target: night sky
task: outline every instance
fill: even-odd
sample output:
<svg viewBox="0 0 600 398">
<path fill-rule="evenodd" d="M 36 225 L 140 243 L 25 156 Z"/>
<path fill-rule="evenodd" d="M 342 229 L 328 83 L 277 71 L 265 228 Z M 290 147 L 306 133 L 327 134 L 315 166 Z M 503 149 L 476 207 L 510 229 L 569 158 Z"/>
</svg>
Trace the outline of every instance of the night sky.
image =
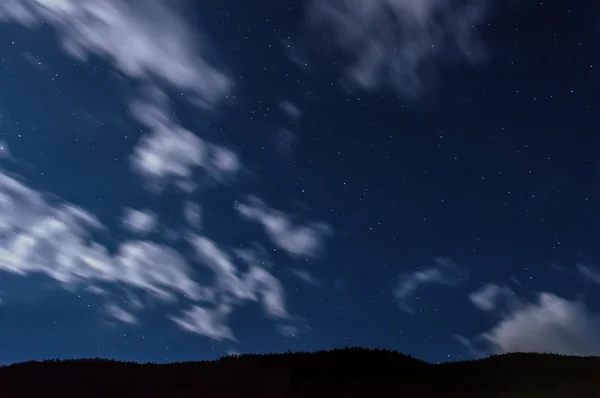
<svg viewBox="0 0 600 398">
<path fill-rule="evenodd" d="M 158 362 L 211 359 L 230 353 L 297 351 L 359 346 L 395 349 L 431 362 L 462 360 L 509 351 L 539 351 L 600 356 L 600 77 L 600 3 L 592 1 L 410 0 L 178 0 L 1 0 L 0 9 L 0 363 L 49 358 L 99 357 Z"/>
</svg>

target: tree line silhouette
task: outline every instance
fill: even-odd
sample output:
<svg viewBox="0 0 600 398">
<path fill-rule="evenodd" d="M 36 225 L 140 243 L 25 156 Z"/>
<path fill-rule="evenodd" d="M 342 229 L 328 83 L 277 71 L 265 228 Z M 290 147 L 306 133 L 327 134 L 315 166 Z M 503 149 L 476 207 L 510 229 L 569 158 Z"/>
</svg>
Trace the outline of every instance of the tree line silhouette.
<svg viewBox="0 0 600 398">
<path fill-rule="evenodd" d="M 86 397 L 146 397 L 150 398 L 227 397 L 395 397 L 462 398 L 501 397 L 510 398 L 557 397 L 573 398 L 600 397 L 600 357 L 579 357 L 549 354 L 515 354 L 497 355 L 478 360 L 431 364 L 394 351 L 354 347 L 327 351 L 231 355 L 210 361 L 161 364 L 124 362 L 98 358 L 90 359 L 31 361 L 0 367 L 0 397 Z"/>
</svg>

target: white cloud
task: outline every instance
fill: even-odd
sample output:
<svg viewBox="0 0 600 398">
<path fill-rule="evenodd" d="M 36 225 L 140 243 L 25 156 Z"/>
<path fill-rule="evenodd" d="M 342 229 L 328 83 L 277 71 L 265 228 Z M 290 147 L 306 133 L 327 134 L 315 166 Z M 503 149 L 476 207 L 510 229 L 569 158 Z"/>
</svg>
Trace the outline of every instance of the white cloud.
<svg viewBox="0 0 600 398">
<path fill-rule="evenodd" d="M 279 281 L 263 268 L 251 266 L 245 275 L 241 275 L 231 258 L 212 241 L 205 237 L 192 235 L 188 238 L 201 262 L 211 270 L 215 275 L 218 292 L 225 301 L 249 300 L 254 301 L 260 300 L 266 313 L 275 318 L 288 318 L 289 316 L 285 307 L 284 291 Z"/>
<path fill-rule="evenodd" d="M 483 286 L 478 290 L 470 294 L 469 297 L 472 302 L 477 308 L 488 312 L 495 309 L 499 300 L 514 296 L 514 292 L 510 288 L 489 283 Z"/>
<path fill-rule="evenodd" d="M 221 72 L 202 55 L 208 50 L 201 47 L 206 44 L 198 40 L 199 34 L 169 0 L 134 1 L 116 0 L 3 0 L 0 4 L 0 21 L 15 21 L 33 29 L 43 23 L 57 32 L 64 50 L 74 57 L 84 61 L 89 54 L 97 55 L 105 58 L 124 74 L 137 80 L 157 82 L 192 95 L 198 104 L 208 107 L 223 99 L 231 91 L 232 84 L 228 76 Z"/>
<path fill-rule="evenodd" d="M 450 53 L 471 60 L 481 55 L 482 49 L 479 41 L 476 27 L 483 21 L 489 0 L 470 0 L 462 3 L 452 0 L 330 0 L 326 1 L 312 0 L 309 6 L 308 21 L 312 29 L 321 33 L 327 42 L 334 42 L 340 50 L 349 56 L 350 61 L 346 67 L 346 77 L 348 81 L 366 89 L 373 89 L 383 85 L 389 85 L 406 95 L 412 96 L 419 93 L 425 85 L 423 74 L 429 72 Z"/>
<path fill-rule="evenodd" d="M 261 200 L 255 197 L 250 197 L 246 203 L 240 203 L 235 206 L 236 209 L 244 218 L 258 222 L 262 225 L 272 242 L 278 247 L 291 255 L 296 257 L 305 256 L 309 257 L 316 256 L 320 251 L 322 247 L 324 239 L 331 234 L 331 227 L 327 224 L 323 222 L 314 222 L 303 225 L 294 225 L 291 220 L 291 217 L 280 211 L 270 208 Z"/>
<path fill-rule="evenodd" d="M 199 286 L 192 277 L 190 267 L 182 256 L 176 251 L 168 247 L 145 241 L 132 241 L 121 244 L 116 260 L 119 267 L 119 279 L 135 287 L 149 291 L 161 299 L 170 300 L 174 299 L 173 293 L 181 294 L 193 300 L 212 300 L 212 291 L 208 288 Z"/>
<path fill-rule="evenodd" d="M 302 269 L 298 269 L 294 268 L 296 269 L 291 269 L 291 273 L 296 277 L 301 280 L 309 284 L 317 286 L 321 285 L 322 283 L 320 280 L 307 271 Z"/>
<path fill-rule="evenodd" d="M 133 232 L 141 234 L 145 234 L 150 232 L 154 230 L 157 224 L 158 218 L 156 214 L 148 210 L 143 210 L 143 211 L 130 208 L 125 208 L 122 220 L 125 228 Z"/>
<path fill-rule="evenodd" d="M 116 319 L 124 323 L 131 324 L 129 325 L 137 324 L 137 320 L 133 314 L 118 306 L 114 304 L 108 304 L 105 308 L 106 313 L 111 317 Z"/>
<path fill-rule="evenodd" d="M 285 320 L 291 319 L 285 307 L 284 291 L 279 281 L 263 268 L 252 266 L 245 275 L 241 274 L 229 256 L 212 241 L 205 237 L 190 234 L 188 238 L 195 250 L 199 260 L 215 274 L 217 299 L 221 303 L 215 308 L 210 309 L 205 307 L 197 306 L 185 311 L 180 316 L 169 316 L 173 321 L 184 330 L 209 337 L 218 340 L 237 340 L 227 323 L 227 318 L 235 305 L 245 300 L 260 301 L 267 315 L 273 318 Z"/>
<path fill-rule="evenodd" d="M 226 182 L 240 169 L 240 162 L 236 155 L 228 149 L 206 142 L 190 131 L 179 125 L 169 113 L 167 101 L 162 93 L 154 92 L 145 99 L 134 101 L 131 105 L 132 117 L 150 130 L 149 134 L 144 136 L 134 150 L 131 160 L 134 171 L 144 177 L 148 183 L 150 188 L 157 192 L 163 190 L 168 184 L 173 183 L 185 191 L 189 191 L 195 188 L 197 177 L 207 177 L 214 181 Z M 204 171 L 204 175 L 194 176 L 195 168 L 200 168 Z"/>
<path fill-rule="evenodd" d="M 222 305 L 214 309 L 207 309 L 199 306 L 195 306 L 188 310 L 184 311 L 181 316 L 169 316 L 175 323 L 184 330 L 211 338 L 218 341 L 227 340 L 238 341 L 227 323 L 227 316 L 231 313 L 231 308 L 227 305 Z"/>
<path fill-rule="evenodd" d="M 582 264 L 578 264 L 577 267 L 578 272 L 587 280 L 591 282 L 596 284 L 600 284 L 600 270 L 595 269 L 591 267 Z"/>
<path fill-rule="evenodd" d="M 297 120 L 298 119 L 302 116 L 302 111 L 294 104 L 289 101 L 284 101 L 280 103 L 281 107 L 286 116 L 287 116 L 293 121 Z"/>
<path fill-rule="evenodd" d="M 489 350 L 493 353 L 520 352 L 546 352 L 575 355 L 600 355 L 600 337 L 597 332 L 600 328 L 600 314 L 592 313 L 582 302 L 570 301 L 551 293 L 539 293 L 537 302 L 523 304 L 511 312 L 507 313 L 490 331 L 482 334 L 480 338 L 489 345 Z"/>
<path fill-rule="evenodd" d="M 182 296 L 194 302 L 192 309 L 179 316 L 170 316 L 179 326 L 213 338 L 232 338 L 225 323 L 230 310 L 243 301 L 253 301 L 261 304 L 267 316 L 274 319 L 292 320 L 285 307 L 285 292 L 280 282 L 264 268 L 252 265 L 244 274 L 239 271 L 229 255 L 208 238 L 190 235 L 189 240 L 201 264 L 213 271 L 214 281 L 213 285 L 202 286 L 195 281 L 194 273 L 185 258 L 172 248 L 149 241 L 125 241 L 118 246 L 116 253 L 112 254 L 103 246 L 92 239 L 95 230 L 107 230 L 96 217 L 86 211 L 66 203 L 52 204 L 44 196 L 15 179 L 0 172 L 0 270 L 25 276 L 34 273 L 45 274 L 66 288 L 85 288 L 92 294 L 108 295 L 105 285 L 124 287 L 131 308 L 139 310 L 144 306 L 132 293 L 131 289 L 143 290 L 162 300 L 174 300 Z M 131 324 L 132 318 L 126 315 L 127 310 L 110 305 L 105 309 L 111 315 Z M 214 310 L 206 309 L 207 305 L 214 306 Z"/>
<path fill-rule="evenodd" d="M 186 201 L 184 208 L 184 216 L 188 223 L 195 228 L 199 228 L 201 226 L 202 218 L 201 207 L 195 203 L 190 201 Z"/>
<path fill-rule="evenodd" d="M 186 262 L 174 250 L 151 242 L 137 241 L 126 242 L 120 245 L 116 254 L 112 256 L 106 248 L 92 239 L 92 232 L 105 228 L 95 216 L 68 203 L 51 204 L 44 196 L 16 180 L 0 172 L 0 270 L 18 274 L 43 273 L 67 287 L 96 282 L 113 283 L 122 283 L 127 286 L 145 289 L 162 298 L 172 298 L 173 293 L 185 294 L 194 298 L 202 298 L 202 289 L 193 280 Z"/>
<path fill-rule="evenodd" d="M 394 296 L 399 302 L 400 308 L 409 313 L 413 313 L 413 309 L 409 306 L 408 302 L 416 293 L 420 286 L 431 284 L 435 284 L 451 286 L 455 286 L 465 276 L 465 272 L 458 267 L 452 260 L 446 258 L 436 257 L 434 260 L 434 265 L 423 270 L 419 270 L 412 273 L 401 276 L 399 285 L 393 292 Z"/>
<path fill-rule="evenodd" d="M 12 156 L 10 151 L 6 142 L 2 140 L 0 140 L 0 159 L 5 159 L 14 160 L 13 156 Z M 0 121 L 1 119 L 1 114 L 0 116 Z"/>
</svg>

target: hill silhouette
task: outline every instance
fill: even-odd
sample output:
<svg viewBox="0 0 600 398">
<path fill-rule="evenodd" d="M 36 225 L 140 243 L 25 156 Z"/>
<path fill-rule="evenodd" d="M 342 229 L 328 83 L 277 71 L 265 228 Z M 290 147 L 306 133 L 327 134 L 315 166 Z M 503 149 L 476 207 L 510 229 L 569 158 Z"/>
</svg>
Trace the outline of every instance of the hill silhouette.
<svg viewBox="0 0 600 398">
<path fill-rule="evenodd" d="M 31 361 L 0 367 L 0 397 L 65 397 L 154 397 L 167 398 L 210 397 L 406 397 L 472 398 L 491 397 L 567 397 L 571 398 L 600 397 L 600 357 L 577 357 L 548 354 L 511 354 L 494 356 L 478 360 L 438 364 L 431 364 L 394 351 L 354 348 L 326 351 L 276 354 L 228 356 L 211 361 L 162 364 L 123 362 L 101 359 Z"/>
</svg>

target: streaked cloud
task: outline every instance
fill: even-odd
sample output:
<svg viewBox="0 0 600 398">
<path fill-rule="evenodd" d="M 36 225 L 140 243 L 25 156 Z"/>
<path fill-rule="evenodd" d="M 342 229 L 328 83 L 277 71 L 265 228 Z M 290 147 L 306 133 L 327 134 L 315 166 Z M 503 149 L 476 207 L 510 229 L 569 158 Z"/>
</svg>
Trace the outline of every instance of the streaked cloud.
<svg viewBox="0 0 600 398">
<path fill-rule="evenodd" d="M 161 92 L 153 92 L 145 98 L 134 101 L 131 105 L 131 113 L 134 119 L 149 129 L 149 133 L 142 137 L 131 158 L 131 163 L 134 171 L 145 178 L 148 187 L 157 193 L 162 191 L 166 186 L 173 184 L 184 191 L 188 192 L 195 189 L 198 180 L 208 182 L 227 182 L 236 174 L 240 167 L 240 163 L 236 154 L 227 149 L 205 141 L 192 132 L 184 128 L 177 122 L 169 111 L 168 101 Z M 203 173 L 195 174 L 196 169 L 201 169 Z"/>
<path fill-rule="evenodd" d="M 298 225 L 292 222 L 292 218 L 283 212 L 269 207 L 265 202 L 256 197 L 250 197 L 243 203 L 237 203 L 235 209 L 245 218 L 260 223 L 271 240 L 277 247 L 285 251 L 292 256 L 297 257 L 312 257 L 318 255 L 322 248 L 326 238 L 331 235 L 332 231 L 331 227 L 325 222 L 310 222 L 306 224 Z"/>
<path fill-rule="evenodd" d="M 600 286 L 600 270 L 594 268 L 586 265 L 580 264 L 578 264 L 576 268 L 579 273 L 584 277 L 584 279 L 595 284 L 599 284 Z"/>
<path fill-rule="evenodd" d="M 130 312 L 115 304 L 111 303 L 111 304 L 106 305 L 105 310 L 108 316 L 117 320 L 124 323 L 132 325 L 137 324 L 137 320 L 135 316 Z"/>
<path fill-rule="evenodd" d="M 185 310 L 181 315 L 175 316 L 170 316 L 170 319 L 181 328 L 186 331 L 205 336 L 218 341 L 227 340 L 237 341 L 232 331 L 227 323 L 227 317 L 231 311 L 231 307 L 227 305 L 221 305 L 216 308 L 210 309 L 204 308 L 199 306 L 195 306 L 188 310 Z"/>
<path fill-rule="evenodd" d="M 291 121 L 295 121 L 302 117 L 302 112 L 298 106 L 293 103 L 289 101 L 281 101 L 280 106 L 284 113 L 290 120 Z"/>
<path fill-rule="evenodd" d="M 272 317 L 285 319 L 289 317 L 285 305 L 285 296 L 283 288 L 279 281 L 263 268 L 251 266 L 245 274 L 241 274 L 233 261 L 234 256 L 229 255 L 214 242 L 206 237 L 191 234 L 188 239 L 200 261 L 214 273 L 219 294 L 222 300 L 229 302 L 243 300 L 260 301 L 266 313 Z"/>
<path fill-rule="evenodd" d="M 196 203 L 190 201 L 186 201 L 184 205 L 184 211 L 183 209 L 184 216 L 187 221 L 189 225 L 195 228 L 200 228 L 202 220 L 201 206 Z"/>
<path fill-rule="evenodd" d="M 169 316 L 179 325 L 189 331 L 193 326 L 198 333 L 214 338 L 227 336 L 225 326 L 216 327 L 218 321 L 226 321 L 227 309 L 248 300 L 260 303 L 269 318 L 284 320 L 291 320 L 285 305 L 285 292 L 280 282 L 265 269 L 254 266 L 242 274 L 227 254 L 208 238 L 191 235 L 190 242 L 198 257 L 194 260 L 214 273 L 214 285 L 200 285 L 188 261 L 179 252 L 165 245 L 149 241 L 139 240 L 125 241 L 119 244 L 114 254 L 93 238 L 95 231 L 110 232 L 93 214 L 66 202 L 54 203 L 48 202 L 43 195 L 14 178 L 0 172 L 0 271 L 26 276 L 36 274 L 46 275 L 66 289 L 84 289 L 93 294 L 108 297 L 116 286 L 124 290 L 131 309 L 140 310 L 144 307 L 133 292 L 142 291 L 159 300 L 171 302 L 183 298 L 194 303 L 191 309 L 180 315 Z M 108 315 L 127 323 L 133 323 L 133 315 L 125 308 L 108 303 L 105 310 Z M 208 308 L 220 309 L 216 313 Z"/>
<path fill-rule="evenodd" d="M 311 274 L 311 273 L 306 270 L 295 268 L 294 268 L 289 271 L 295 276 L 295 277 L 302 281 L 311 285 L 318 286 L 322 285 L 322 281 L 317 278 Z"/>
<path fill-rule="evenodd" d="M 216 67 L 205 55 L 208 51 L 205 41 L 201 42 L 197 39 L 200 34 L 185 18 L 172 1 L 164 0 L 141 1 L 107 0 L 5 0 L 0 3 L 0 21 L 13 21 L 30 28 L 37 28 L 42 24 L 55 30 L 58 35 L 62 48 L 70 55 L 82 61 L 92 54 L 106 59 L 123 74 L 139 81 L 165 85 L 192 96 L 197 104 L 210 107 L 227 96 L 233 86 L 230 78 Z"/>
<path fill-rule="evenodd" d="M 128 230 L 135 233 L 143 234 L 147 234 L 155 229 L 158 221 L 158 218 L 156 214 L 149 210 L 138 210 L 130 208 L 125 208 L 122 220 L 124 227 Z"/>
<path fill-rule="evenodd" d="M 193 281 L 190 270 L 185 261 L 172 249 L 152 242 L 140 241 L 126 241 L 120 244 L 115 254 L 111 254 L 106 247 L 91 238 L 95 232 L 108 230 L 93 214 L 66 202 L 58 203 L 48 202 L 44 196 L 16 179 L 0 172 L 0 270 L 21 275 L 36 273 L 46 275 L 67 288 L 93 283 L 120 283 L 131 288 L 142 288 L 163 299 L 171 299 L 174 293 L 183 294 L 200 299 L 202 289 Z"/>
<path fill-rule="evenodd" d="M 393 294 L 402 310 L 410 314 L 415 312 L 408 303 L 417 293 L 418 289 L 426 285 L 436 285 L 455 286 L 466 277 L 466 272 L 459 267 L 455 262 L 447 258 L 437 257 L 433 259 L 433 265 L 423 269 L 410 273 L 401 276 L 398 285 L 394 291 Z"/>
<path fill-rule="evenodd" d="M 382 86 L 390 86 L 406 96 L 416 96 L 431 85 L 429 80 L 438 66 L 452 55 L 468 60 L 478 59 L 483 53 L 477 28 L 485 19 L 489 0 L 471 0 L 463 2 L 452 0 L 330 0 L 326 1 L 312 0 L 309 5 L 307 19 L 310 26 L 327 44 L 331 43 L 350 60 L 343 68 L 345 83 L 368 89 L 375 89 Z"/>
<path fill-rule="evenodd" d="M 484 285 L 479 289 L 469 294 L 469 298 L 474 305 L 481 310 L 489 312 L 494 310 L 500 300 L 509 299 L 515 295 L 511 288 L 490 283 Z"/>
</svg>

